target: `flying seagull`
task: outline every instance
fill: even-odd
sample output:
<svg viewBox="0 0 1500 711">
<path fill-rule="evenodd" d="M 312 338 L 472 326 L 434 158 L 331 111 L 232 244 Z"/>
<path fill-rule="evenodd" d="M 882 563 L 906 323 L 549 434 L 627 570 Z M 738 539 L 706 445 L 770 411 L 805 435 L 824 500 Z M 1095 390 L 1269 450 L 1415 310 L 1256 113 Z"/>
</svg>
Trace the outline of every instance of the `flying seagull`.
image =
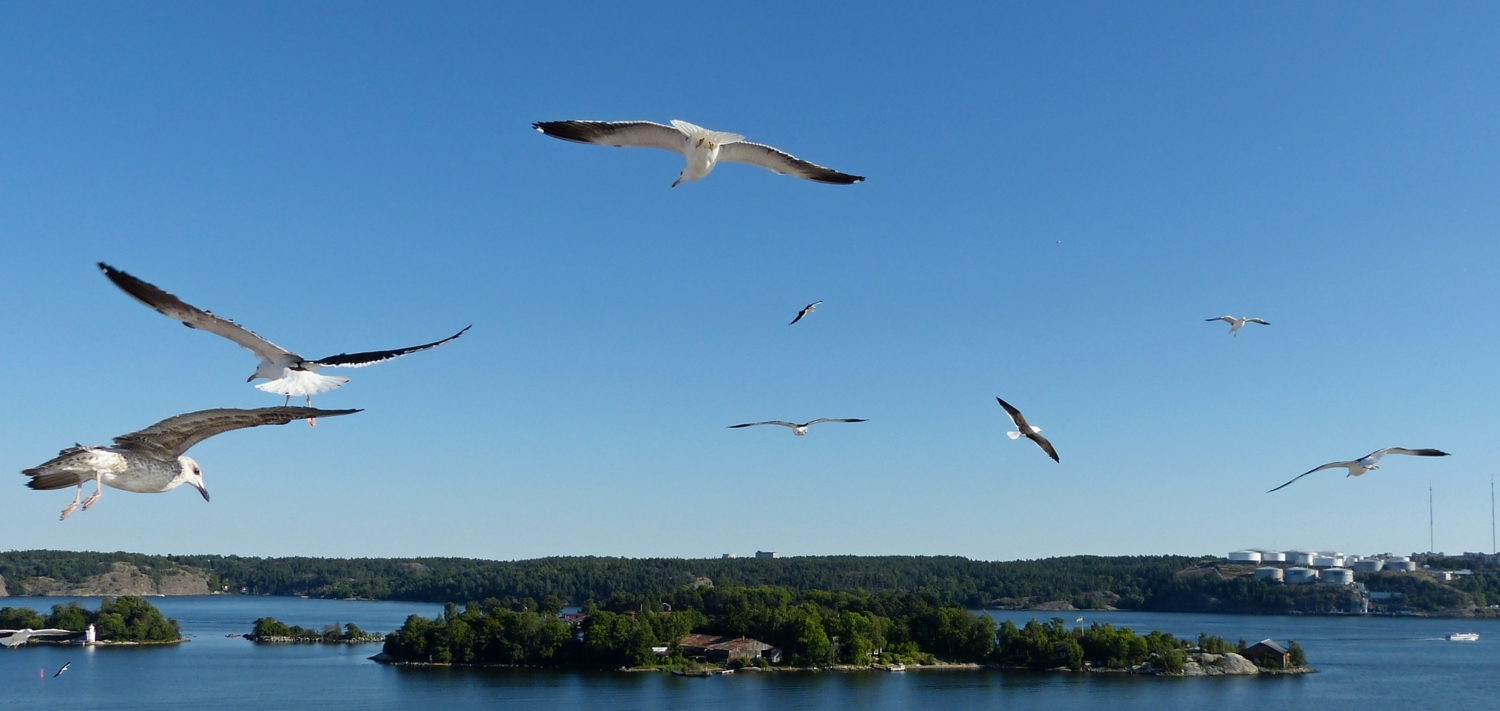
<svg viewBox="0 0 1500 711">
<path fill-rule="evenodd" d="M 801 437 L 807 434 L 807 429 L 812 425 L 825 422 L 854 423 L 869 421 L 865 419 L 852 419 L 820 418 L 805 423 L 799 424 L 783 421 L 771 421 L 747 423 L 730 426 L 729 428 L 743 428 L 762 425 L 777 425 L 791 428 L 795 436 Z"/>
<path fill-rule="evenodd" d="M 32 478 L 26 485 L 35 490 L 53 490 L 76 486 L 75 500 L 62 511 L 60 521 L 77 510 L 84 482 L 92 480 L 97 484 L 94 493 L 81 503 L 84 511 L 99 500 L 104 485 L 139 493 L 161 493 L 186 483 L 197 489 L 205 500 L 209 500 L 199 463 L 183 454 L 199 442 L 224 432 L 263 425 L 283 425 L 293 420 L 346 415 L 361 411 L 356 409 L 327 410 L 299 407 L 270 407 L 257 409 L 211 409 L 174 416 L 139 431 L 115 437 L 111 446 L 86 446 L 79 444 L 61 451 L 54 459 L 21 473 Z"/>
<path fill-rule="evenodd" d="M 56 678 L 66 671 L 70 668 L 71 662 L 65 662 L 65 664 L 60 667 L 54 675 L 53 678 Z"/>
<path fill-rule="evenodd" d="M 1237 336 L 1237 332 L 1247 323 L 1254 323 L 1264 325 L 1271 325 L 1269 322 L 1257 317 L 1239 318 L 1228 315 L 1204 320 L 1209 322 L 1216 321 L 1223 321 L 1230 324 L 1230 335 Z"/>
<path fill-rule="evenodd" d="M 0 644 L 11 649 L 25 644 L 33 637 L 64 637 L 80 634 L 75 631 L 51 628 L 45 629 L 36 629 L 25 628 L 21 629 L 0 629 Z"/>
<path fill-rule="evenodd" d="M 793 325 L 808 315 L 814 312 L 819 304 L 823 303 L 823 301 L 819 300 L 804 307 L 788 325 Z"/>
<path fill-rule="evenodd" d="M 1021 412 L 997 396 L 997 401 L 1009 415 L 1018 430 L 1007 432 L 1007 436 L 1013 440 L 1024 436 L 1034 442 L 1055 461 L 1060 462 L 1059 456 L 1050 442 L 1040 434 L 1042 430 L 1027 423 Z"/>
<path fill-rule="evenodd" d="M 863 181 L 864 177 L 843 173 L 796 158 L 773 147 L 745 141 L 743 135 L 709 130 L 684 121 L 673 119 L 670 126 L 647 121 L 604 122 L 579 120 L 540 122 L 532 124 L 535 129 L 549 136 L 575 142 L 620 147 L 654 147 L 679 153 L 687 159 L 687 164 L 671 187 L 703 178 L 721 161 L 755 165 L 778 173 L 829 184 L 850 184 Z"/>
<path fill-rule="evenodd" d="M 255 386 L 260 390 L 285 396 L 286 405 L 294 395 L 304 397 L 310 408 L 312 395 L 334 389 L 348 382 L 348 378 L 318 374 L 318 370 L 325 367 L 362 367 L 412 353 L 434 348 L 457 338 L 469 330 L 468 326 L 451 336 L 435 342 L 404 348 L 356 353 L 345 353 L 314 360 L 309 360 L 275 345 L 236 323 L 190 305 L 158 287 L 102 263 L 98 265 L 109 280 L 137 300 L 186 326 L 216 334 L 252 351 L 261 361 L 247 382 L 263 379 L 271 381 Z"/>
<path fill-rule="evenodd" d="M 1398 447 L 1391 447 L 1378 450 L 1354 461 L 1345 461 L 1329 463 L 1310 470 L 1279 486 L 1266 493 L 1270 493 L 1279 490 L 1312 473 L 1327 469 L 1343 467 L 1348 470 L 1347 476 L 1359 476 L 1365 473 L 1379 468 L 1378 462 L 1387 454 L 1396 454 L 1431 457 L 1444 456 L 1451 456 L 1447 453 L 1436 449 L 1410 449 Z"/>
</svg>

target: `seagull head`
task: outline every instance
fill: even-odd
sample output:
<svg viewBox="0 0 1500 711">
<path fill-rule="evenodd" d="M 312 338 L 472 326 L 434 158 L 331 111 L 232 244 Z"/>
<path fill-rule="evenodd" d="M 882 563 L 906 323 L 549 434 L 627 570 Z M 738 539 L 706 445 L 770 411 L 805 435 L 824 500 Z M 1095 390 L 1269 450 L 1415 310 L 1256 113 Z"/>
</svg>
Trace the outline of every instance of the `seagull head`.
<svg viewBox="0 0 1500 711">
<path fill-rule="evenodd" d="M 204 483 L 201 468 L 197 462 L 191 458 L 184 455 L 178 458 L 181 469 L 181 483 L 188 483 L 198 490 L 206 502 L 210 499 Z"/>
</svg>

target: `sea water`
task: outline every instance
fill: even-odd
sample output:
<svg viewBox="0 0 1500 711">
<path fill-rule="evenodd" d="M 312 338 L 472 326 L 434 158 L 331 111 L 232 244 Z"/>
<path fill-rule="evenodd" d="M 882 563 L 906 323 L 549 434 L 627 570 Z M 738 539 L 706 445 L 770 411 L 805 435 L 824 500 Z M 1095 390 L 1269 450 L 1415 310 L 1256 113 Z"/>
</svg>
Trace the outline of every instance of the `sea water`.
<svg viewBox="0 0 1500 711">
<path fill-rule="evenodd" d="M 1103 674 L 997 671 L 932 671 L 837 673 L 744 673 L 706 678 L 684 678 L 667 674 L 497 669 L 388 667 L 367 660 L 381 645 L 258 645 L 226 634 L 247 634 L 256 618 L 268 616 L 309 629 L 352 622 L 368 631 L 393 631 L 411 614 L 437 616 L 443 606 L 423 603 L 343 601 L 256 596 L 154 597 L 150 601 L 179 623 L 190 642 L 172 646 L 95 648 L 41 644 L 0 650 L 0 707 L 40 711 L 88 709 L 489 709 L 811 709 L 1138 709 L 1185 708 L 1225 710 L 1299 707 L 1403 711 L 1435 704 L 1462 709 L 1500 708 L 1500 625 L 1493 621 L 1355 617 L 1249 616 L 1116 612 L 996 612 L 994 617 L 1017 622 L 1063 616 L 1072 627 L 1077 617 L 1145 632 L 1155 629 L 1191 639 L 1202 631 L 1228 640 L 1297 639 L 1319 673 L 1304 676 L 1172 678 Z M 11 598 L 0 599 L 0 606 L 30 607 L 43 612 L 72 598 Z M 1447 633 L 1478 631 L 1478 643 L 1447 642 Z M 60 678 L 51 676 L 65 661 L 72 665 Z M 76 599 L 87 607 L 97 607 L 98 599 Z"/>
</svg>

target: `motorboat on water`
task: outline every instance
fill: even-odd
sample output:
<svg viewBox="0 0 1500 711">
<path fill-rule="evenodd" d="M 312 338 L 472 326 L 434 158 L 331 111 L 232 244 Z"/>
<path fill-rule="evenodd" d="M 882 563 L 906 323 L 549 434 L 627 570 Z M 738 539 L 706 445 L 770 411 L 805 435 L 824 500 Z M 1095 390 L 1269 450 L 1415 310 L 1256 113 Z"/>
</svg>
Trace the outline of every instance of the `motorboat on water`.
<svg viewBox="0 0 1500 711">
<path fill-rule="evenodd" d="M 1468 632 L 1462 633 L 1454 633 L 1447 636 L 1447 641 L 1465 641 L 1470 642 L 1477 641 L 1479 637 L 1478 633 Z"/>
</svg>

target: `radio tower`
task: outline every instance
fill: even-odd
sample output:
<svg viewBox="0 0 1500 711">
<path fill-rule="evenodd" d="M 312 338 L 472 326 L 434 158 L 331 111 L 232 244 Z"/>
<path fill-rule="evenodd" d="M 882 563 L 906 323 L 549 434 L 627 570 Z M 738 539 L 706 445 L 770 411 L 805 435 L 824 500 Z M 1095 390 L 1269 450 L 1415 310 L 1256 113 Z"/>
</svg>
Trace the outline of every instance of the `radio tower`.
<svg viewBox="0 0 1500 711">
<path fill-rule="evenodd" d="M 1500 553 L 1496 548 L 1495 502 L 1495 488 L 1494 475 L 1492 471 L 1491 480 L 1492 517 L 1492 554 Z"/>
<path fill-rule="evenodd" d="M 1430 479 L 1429 484 L 1429 554 L 1435 553 L 1435 549 L 1433 529 L 1433 502 L 1432 485 Z"/>
</svg>

